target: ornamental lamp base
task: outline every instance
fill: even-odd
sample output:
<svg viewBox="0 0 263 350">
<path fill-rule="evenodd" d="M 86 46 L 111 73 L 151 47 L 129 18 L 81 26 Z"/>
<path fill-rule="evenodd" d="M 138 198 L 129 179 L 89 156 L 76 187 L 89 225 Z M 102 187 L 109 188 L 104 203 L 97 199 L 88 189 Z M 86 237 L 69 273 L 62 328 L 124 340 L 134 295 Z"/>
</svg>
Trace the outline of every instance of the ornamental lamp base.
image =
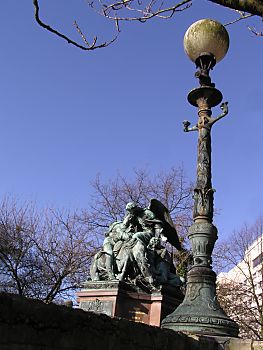
<svg viewBox="0 0 263 350">
<path fill-rule="evenodd" d="M 181 305 L 171 314 L 166 317 L 162 322 L 161 327 L 183 332 L 190 334 L 213 336 L 224 336 L 237 337 L 239 329 L 237 324 L 227 316 L 218 303 L 216 296 L 216 275 L 210 268 L 203 266 L 194 266 L 189 272 L 185 299 Z"/>
</svg>

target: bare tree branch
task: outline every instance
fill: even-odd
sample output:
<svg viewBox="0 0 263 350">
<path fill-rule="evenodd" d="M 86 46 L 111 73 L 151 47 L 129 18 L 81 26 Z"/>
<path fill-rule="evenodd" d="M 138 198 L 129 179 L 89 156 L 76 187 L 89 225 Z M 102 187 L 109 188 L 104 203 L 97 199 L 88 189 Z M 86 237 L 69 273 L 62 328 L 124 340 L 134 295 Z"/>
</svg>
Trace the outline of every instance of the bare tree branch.
<svg viewBox="0 0 263 350">
<path fill-rule="evenodd" d="M 162 1 L 158 7 L 157 0 L 152 0 L 148 3 L 143 6 L 143 2 L 138 3 L 143 7 L 141 8 L 131 7 L 135 0 L 124 0 L 115 2 L 109 5 L 107 5 L 99 0 L 100 5 L 102 9 L 96 10 L 97 13 L 111 20 L 117 21 L 115 22 L 119 29 L 119 21 L 138 21 L 144 23 L 149 20 L 155 17 L 162 19 L 168 19 L 172 17 L 176 12 L 180 12 L 185 10 L 189 8 L 192 4 L 192 0 L 184 0 L 172 6 L 170 6 L 162 9 L 163 3 Z M 116 13 L 122 10 L 128 10 L 138 14 L 138 16 L 120 16 Z M 88 3 L 95 10 L 94 1 Z M 110 14 L 114 11 L 114 15 Z"/>
<path fill-rule="evenodd" d="M 225 7 L 240 11 L 245 12 L 261 17 L 263 17 L 263 1 L 261 0 L 207 0 L 209 1 Z"/>
<path fill-rule="evenodd" d="M 120 27 L 120 22 L 125 21 L 137 21 L 144 23 L 153 18 L 166 19 L 172 18 L 176 12 L 181 12 L 188 9 L 192 4 L 193 0 L 183 0 L 176 2 L 179 0 L 171 0 L 170 4 L 164 2 L 169 0 L 112 0 L 113 2 L 109 4 L 106 0 L 86 0 L 91 9 L 98 14 L 114 22 L 116 28 L 117 34 L 113 39 L 97 45 L 97 37 L 95 35 L 91 44 L 75 20 L 73 24 L 84 43 L 83 45 L 71 39 L 66 35 L 55 29 L 51 26 L 43 22 L 39 14 L 39 0 L 33 0 L 33 4 L 35 11 L 35 18 L 37 23 L 43 28 L 78 48 L 87 51 L 96 50 L 94 49 L 106 47 L 113 43 L 117 38 L 121 30 Z M 233 10 L 239 14 L 239 17 L 227 23 L 226 26 L 249 18 L 253 16 L 263 17 L 263 0 L 208 0 L 208 1 Z M 257 30 L 253 27 L 249 27 L 249 30 L 258 37 L 262 37 L 263 33 Z"/>
<path fill-rule="evenodd" d="M 236 10 L 233 10 L 239 14 L 239 17 L 236 19 L 225 24 L 223 25 L 226 26 L 231 25 L 236 23 L 242 20 L 246 20 L 245 19 L 255 16 L 252 14 L 248 14 L 244 12 Z"/>
<path fill-rule="evenodd" d="M 40 19 L 39 12 L 39 5 L 38 0 L 33 0 L 33 3 L 35 11 L 35 18 L 38 24 L 43 28 L 47 30 L 61 38 L 67 41 L 68 43 L 73 45 L 83 50 L 87 51 L 94 50 L 98 48 L 101 48 L 109 46 L 111 44 L 117 39 L 118 35 L 117 35 L 111 40 L 110 41 L 99 44 L 96 45 L 97 41 L 97 37 L 95 36 L 93 40 L 92 44 L 89 44 L 75 21 L 74 24 L 77 30 L 83 39 L 86 46 L 81 45 L 79 44 L 75 41 L 71 39 L 67 36 L 54 29 L 50 26 L 46 24 Z"/>
<path fill-rule="evenodd" d="M 263 31 L 260 32 L 256 30 L 256 28 L 248 26 L 248 29 L 254 34 L 259 37 L 263 37 Z"/>
</svg>

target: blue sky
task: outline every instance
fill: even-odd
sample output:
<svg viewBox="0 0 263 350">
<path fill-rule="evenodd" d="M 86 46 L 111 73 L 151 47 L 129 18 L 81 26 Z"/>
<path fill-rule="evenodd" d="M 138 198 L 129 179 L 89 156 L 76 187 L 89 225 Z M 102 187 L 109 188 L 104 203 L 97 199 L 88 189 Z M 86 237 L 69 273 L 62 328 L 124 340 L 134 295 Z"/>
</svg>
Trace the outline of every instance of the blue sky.
<svg viewBox="0 0 263 350">
<path fill-rule="evenodd" d="M 32 1 L 6 1 L 1 4 L 0 107 L 1 132 L 0 145 L 1 158 L 0 195 L 8 194 L 24 200 L 34 200 L 41 206 L 50 205 L 67 208 L 85 208 L 89 203 L 91 191 L 90 181 L 100 172 L 105 181 L 115 176 L 118 171 L 129 176 L 134 168 L 146 167 L 154 173 L 160 170 L 183 165 L 189 178 L 194 181 L 196 166 L 197 133 L 184 134 L 182 130 L 182 120 L 187 119 L 194 123 L 198 120 L 195 108 L 189 105 L 186 98 L 188 91 L 198 85 L 194 77 L 195 67 L 184 54 L 182 42 L 184 34 L 189 25 L 202 18 L 212 18 L 225 23 L 235 18 L 234 12 L 222 8 L 207 1 L 195 1 L 191 9 L 177 15 L 170 21 L 155 20 L 146 24 L 130 23 L 124 25 L 118 41 L 108 48 L 89 52 L 81 51 L 43 30 L 34 22 Z M 212 73 L 212 79 L 229 103 L 230 114 L 213 127 L 213 186 L 216 190 L 214 206 L 221 211 L 215 220 L 222 238 L 246 222 L 251 223 L 262 213 L 263 193 L 263 157 L 262 114 L 263 40 L 254 36 L 247 30 L 245 21 L 228 27 L 230 38 L 230 49 L 226 57 L 217 65 Z M 111 38 L 115 27 L 89 10 L 84 0 L 47 0 L 41 2 L 43 19 L 74 38 L 79 39 L 71 23 L 76 19 L 88 38 L 96 34 L 101 41 Z M 257 25 L 260 30 L 263 23 L 253 18 L 248 23 Z M 214 116 L 220 113 L 219 107 L 214 109 Z"/>
</svg>

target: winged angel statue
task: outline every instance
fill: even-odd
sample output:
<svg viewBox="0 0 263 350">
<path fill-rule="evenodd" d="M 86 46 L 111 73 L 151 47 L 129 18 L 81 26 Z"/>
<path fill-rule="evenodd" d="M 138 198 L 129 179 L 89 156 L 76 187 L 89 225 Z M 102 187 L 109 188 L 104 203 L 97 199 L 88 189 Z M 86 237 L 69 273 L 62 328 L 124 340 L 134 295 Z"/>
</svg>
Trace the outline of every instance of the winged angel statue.
<svg viewBox="0 0 263 350">
<path fill-rule="evenodd" d="M 182 249 L 176 230 L 167 208 L 158 200 L 152 199 L 148 208 L 142 208 L 133 202 L 129 202 L 126 206 L 126 214 L 123 221 L 118 221 L 111 224 L 105 235 L 103 247 L 95 256 L 90 269 L 90 273 L 92 281 L 105 280 L 114 280 L 127 281 L 135 283 L 139 281 L 144 284 L 153 286 L 165 284 L 180 286 L 183 282 L 176 274 L 171 255 L 167 249 L 162 245 L 162 241 L 167 241 L 173 245 L 178 251 Z"/>
</svg>

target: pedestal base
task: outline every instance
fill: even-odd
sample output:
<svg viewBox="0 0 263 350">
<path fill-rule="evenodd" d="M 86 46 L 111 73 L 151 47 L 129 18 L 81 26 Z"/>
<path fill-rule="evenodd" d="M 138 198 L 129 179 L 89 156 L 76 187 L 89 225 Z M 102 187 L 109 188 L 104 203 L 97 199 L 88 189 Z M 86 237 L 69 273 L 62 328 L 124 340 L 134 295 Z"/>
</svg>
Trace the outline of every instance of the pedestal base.
<svg viewBox="0 0 263 350">
<path fill-rule="evenodd" d="M 162 286 L 160 289 L 149 292 L 144 291 L 133 285 L 128 283 L 117 281 L 99 281 L 97 282 L 89 281 L 85 283 L 84 288 L 77 293 L 77 300 L 80 308 L 87 311 L 91 311 L 99 313 L 104 313 L 112 317 L 116 316 L 137 322 L 140 322 L 155 326 L 160 326 L 162 320 L 175 309 L 176 309 L 183 300 L 184 296 L 179 288 L 168 286 Z"/>
</svg>

